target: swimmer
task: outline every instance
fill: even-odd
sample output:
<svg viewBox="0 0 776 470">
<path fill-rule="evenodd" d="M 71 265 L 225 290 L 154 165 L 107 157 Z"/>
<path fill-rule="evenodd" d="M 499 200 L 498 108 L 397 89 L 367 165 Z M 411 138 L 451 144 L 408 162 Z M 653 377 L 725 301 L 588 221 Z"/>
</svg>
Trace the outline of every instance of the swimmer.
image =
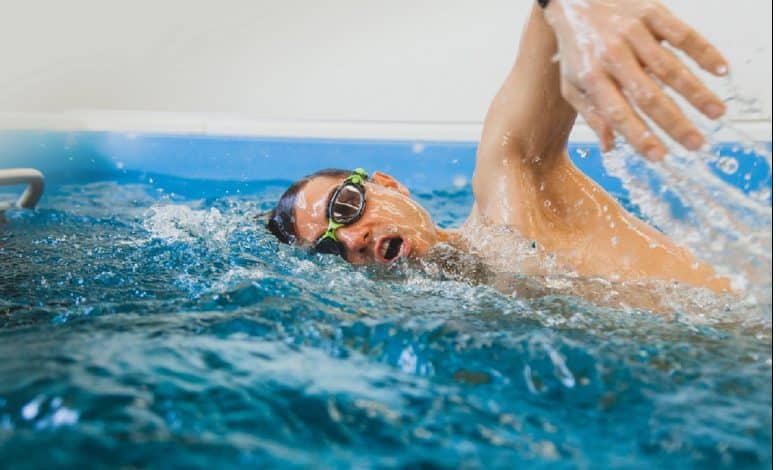
<svg viewBox="0 0 776 470">
<path fill-rule="evenodd" d="M 614 198 L 571 163 L 566 145 L 578 112 L 598 135 L 603 152 L 612 149 L 616 132 L 649 160 L 661 160 L 668 150 L 641 116 L 647 117 L 685 147 L 697 151 L 704 143 L 703 136 L 662 89 L 667 85 L 712 120 L 726 112 L 724 105 L 663 42 L 680 50 L 709 72 L 724 76 L 728 66 L 718 50 L 658 2 L 649 0 L 544 0 L 535 5 L 525 26 L 515 64 L 489 107 L 478 148 L 472 185 L 475 201 L 468 218 L 461 228 L 449 230 L 436 227 L 430 216 L 399 181 L 382 172 L 323 170 L 296 182 L 282 196 L 269 217 L 268 229 L 282 242 L 341 256 L 351 264 L 391 264 L 402 258 L 421 259 L 441 244 L 474 254 L 492 270 L 542 278 L 560 274 L 573 279 L 592 278 L 620 282 L 667 281 L 729 293 L 731 283 L 659 231 L 630 214 Z"/>
</svg>

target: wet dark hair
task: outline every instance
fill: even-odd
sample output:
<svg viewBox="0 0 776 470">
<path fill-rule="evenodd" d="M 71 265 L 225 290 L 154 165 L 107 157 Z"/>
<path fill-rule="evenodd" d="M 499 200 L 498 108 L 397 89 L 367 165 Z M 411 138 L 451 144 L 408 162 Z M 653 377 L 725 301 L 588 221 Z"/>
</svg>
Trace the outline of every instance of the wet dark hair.
<svg viewBox="0 0 776 470">
<path fill-rule="evenodd" d="M 344 179 L 351 175 L 352 171 L 340 169 L 329 168 L 318 171 L 299 180 L 294 183 L 283 193 L 275 207 L 270 213 L 267 225 L 268 230 L 283 243 L 288 244 L 294 244 L 298 237 L 295 222 L 296 222 L 294 210 L 298 194 L 310 180 L 319 177 L 328 177 Z"/>
</svg>

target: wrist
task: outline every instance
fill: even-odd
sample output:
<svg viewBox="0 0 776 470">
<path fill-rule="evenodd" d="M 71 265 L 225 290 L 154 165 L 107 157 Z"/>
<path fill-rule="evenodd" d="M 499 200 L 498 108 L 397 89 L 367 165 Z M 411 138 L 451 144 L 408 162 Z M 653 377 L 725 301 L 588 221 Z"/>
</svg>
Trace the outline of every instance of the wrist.
<svg viewBox="0 0 776 470">
<path fill-rule="evenodd" d="M 556 37 L 565 30 L 567 29 L 568 25 L 567 11 L 565 9 L 567 6 L 563 0 L 549 0 L 546 7 L 541 10 L 546 21 L 554 32 Z"/>
</svg>

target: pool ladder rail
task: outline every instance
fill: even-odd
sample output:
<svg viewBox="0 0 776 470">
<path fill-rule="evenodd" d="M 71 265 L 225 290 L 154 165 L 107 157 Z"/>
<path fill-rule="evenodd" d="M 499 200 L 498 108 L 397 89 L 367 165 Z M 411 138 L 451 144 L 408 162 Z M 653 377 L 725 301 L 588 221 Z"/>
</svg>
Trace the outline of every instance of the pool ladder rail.
<svg viewBox="0 0 776 470">
<path fill-rule="evenodd" d="M 42 195 L 44 187 L 44 176 L 40 171 L 30 168 L 16 168 L 12 169 L 0 169 L 0 186 L 20 185 L 27 184 L 26 189 L 17 201 L 0 201 L 0 216 L 6 210 L 13 208 L 33 209 L 36 205 Z"/>
</svg>

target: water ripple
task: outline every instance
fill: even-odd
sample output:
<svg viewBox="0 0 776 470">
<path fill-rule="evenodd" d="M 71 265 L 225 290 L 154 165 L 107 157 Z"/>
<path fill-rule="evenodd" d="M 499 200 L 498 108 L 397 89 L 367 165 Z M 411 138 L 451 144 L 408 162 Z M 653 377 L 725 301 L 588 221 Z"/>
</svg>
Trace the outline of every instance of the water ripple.
<svg viewBox="0 0 776 470">
<path fill-rule="evenodd" d="M 278 245 L 251 217 L 278 196 L 274 191 L 236 198 L 182 200 L 163 196 L 142 185 L 100 183 L 49 195 L 49 204 L 37 213 L 16 216 L 0 237 L 0 357 L 0 458 L 32 466 L 107 466 L 232 467 L 237 465 L 323 467 L 515 467 L 637 467 L 678 468 L 709 465 L 766 467 L 771 458 L 771 320 L 758 300 L 731 303 L 726 310 L 662 318 L 648 313 L 597 307 L 572 296 L 548 295 L 531 299 L 505 295 L 491 287 L 444 279 L 413 269 L 386 271 L 350 267 L 340 260 Z M 448 225 L 461 222 L 471 201 L 469 188 L 421 195 L 435 217 Z"/>
</svg>

